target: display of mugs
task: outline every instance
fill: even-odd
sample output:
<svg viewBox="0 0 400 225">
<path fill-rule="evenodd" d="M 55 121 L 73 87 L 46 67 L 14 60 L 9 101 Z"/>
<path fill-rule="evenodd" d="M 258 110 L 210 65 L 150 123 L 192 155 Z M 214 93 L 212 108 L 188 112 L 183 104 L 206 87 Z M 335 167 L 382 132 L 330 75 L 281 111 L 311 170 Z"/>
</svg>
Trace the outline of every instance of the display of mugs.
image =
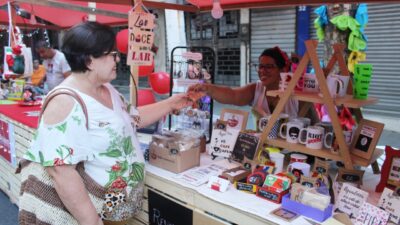
<svg viewBox="0 0 400 225">
<path fill-rule="evenodd" d="M 306 128 L 304 128 L 300 130 L 299 138 L 299 142 L 302 144 L 303 144 L 307 145 L 305 146 L 311 149 L 321 149 L 323 145 L 324 129 L 324 128 L 317 126 L 309 126 Z M 302 134 L 305 133 L 305 135 Z M 305 137 L 305 138 L 302 137 L 306 136 Z"/>
<path fill-rule="evenodd" d="M 298 182 L 300 180 L 301 176 L 306 176 L 307 178 L 310 174 L 310 165 L 306 163 L 300 162 L 296 162 L 289 164 L 287 171 L 291 173 L 296 176 Z"/>
<path fill-rule="evenodd" d="M 303 91 L 306 92 L 310 92 L 314 93 L 319 92 L 319 86 L 318 81 L 315 74 L 311 74 L 307 73 L 304 76 Z"/>
<path fill-rule="evenodd" d="M 268 136 L 268 138 L 275 139 L 278 137 L 278 131 L 280 127 L 280 121 L 279 119 L 275 121 L 274 125 L 271 130 Z M 271 117 L 271 115 L 268 115 L 268 116 L 260 118 L 258 126 L 258 129 L 262 132 L 266 127 Z"/>
<path fill-rule="evenodd" d="M 339 153 L 339 146 L 337 141 L 336 136 L 333 132 L 330 132 L 326 134 L 324 141 L 324 145 L 327 148 L 331 149 L 331 152 L 337 154 Z M 352 136 L 353 132 L 351 131 L 343 131 L 344 141 L 345 139 L 345 144 L 348 146 L 350 146 L 352 141 Z"/>
<path fill-rule="evenodd" d="M 280 130 L 280 137 L 284 138 L 287 142 L 296 144 L 297 142 L 298 144 L 298 139 L 300 131 L 304 126 L 304 124 L 298 121 L 290 121 L 287 123 L 285 123 L 281 125 Z M 286 130 L 286 132 L 282 132 L 285 130 Z"/>
<path fill-rule="evenodd" d="M 297 162 L 306 162 L 308 157 L 305 155 L 297 153 L 294 153 L 290 155 L 290 163 Z"/>
<path fill-rule="evenodd" d="M 279 84 L 279 90 L 281 91 L 285 91 L 288 86 L 288 85 L 291 80 L 293 76 L 293 73 L 289 72 L 284 72 L 280 73 L 280 75 L 281 78 Z M 300 83 L 297 83 L 296 86 L 297 89 L 300 90 L 303 88 L 303 87 L 298 84 Z"/>
<path fill-rule="evenodd" d="M 348 85 L 350 77 L 351 76 L 345 76 L 332 74 L 327 76 L 327 85 L 330 93 L 333 98 L 338 97 L 342 97 L 346 95 Z"/>
</svg>

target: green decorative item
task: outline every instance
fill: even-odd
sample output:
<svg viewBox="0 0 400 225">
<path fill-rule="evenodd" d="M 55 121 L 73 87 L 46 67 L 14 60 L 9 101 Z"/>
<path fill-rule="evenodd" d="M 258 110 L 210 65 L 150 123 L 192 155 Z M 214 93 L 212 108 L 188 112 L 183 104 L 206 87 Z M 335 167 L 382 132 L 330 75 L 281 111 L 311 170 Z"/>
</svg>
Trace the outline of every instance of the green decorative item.
<svg viewBox="0 0 400 225">
<path fill-rule="evenodd" d="M 314 20 L 314 27 L 316 30 L 316 32 L 318 39 L 320 42 L 324 40 L 325 38 L 324 30 L 319 20 L 321 19 L 319 17 Z"/>
<path fill-rule="evenodd" d="M 350 16 L 344 15 L 339 15 L 341 16 L 337 16 L 331 19 L 330 22 L 336 26 L 339 29 L 343 31 L 347 30 L 345 29 L 349 29 L 352 31 L 359 31 L 360 27 L 361 27 L 357 20 Z"/>
<path fill-rule="evenodd" d="M 24 57 L 21 55 L 16 55 L 18 56 L 14 56 L 14 63 L 11 69 L 12 69 L 12 71 L 16 74 L 23 74 L 25 69 L 24 66 Z"/>
<path fill-rule="evenodd" d="M 353 97 L 356 99 L 367 99 L 368 97 L 368 92 L 370 85 L 372 74 L 372 65 L 370 64 L 356 64 L 355 66 L 353 80 L 354 78 L 353 87 Z"/>
<path fill-rule="evenodd" d="M 361 33 L 356 31 L 354 31 L 350 33 L 348 43 L 348 49 L 353 50 L 351 51 L 356 51 L 365 50 L 367 46 L 367 44 L 365 40 L 362 37 Z"/>
</svg>

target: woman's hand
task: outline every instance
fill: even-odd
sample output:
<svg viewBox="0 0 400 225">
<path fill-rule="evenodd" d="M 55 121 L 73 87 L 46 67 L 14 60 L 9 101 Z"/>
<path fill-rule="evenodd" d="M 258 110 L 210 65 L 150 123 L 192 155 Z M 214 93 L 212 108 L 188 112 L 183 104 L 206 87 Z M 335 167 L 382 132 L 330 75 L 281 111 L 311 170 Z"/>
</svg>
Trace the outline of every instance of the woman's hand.
<svg viewBox="0 0 400 225">
<path fill-rule="evenodd" d="M 205 95 L 207 94 L 208 90 L 208 84 L 203 83 L 200 83 L 192 85 L 188 88 L 187 92 L 189 93 L 192 92 L 201 92 Z"/>
<path fill-rule="evenodd" d="M 191 99 L 189 97 L 187 93 L 182 93 L 178 94 L 175 94 L 169 98 L 168 99 L 169 106 L 171 107 L 171 111 L 177 111 L 183 108 L 191 106 L 193 103 Z"/>
</svg>

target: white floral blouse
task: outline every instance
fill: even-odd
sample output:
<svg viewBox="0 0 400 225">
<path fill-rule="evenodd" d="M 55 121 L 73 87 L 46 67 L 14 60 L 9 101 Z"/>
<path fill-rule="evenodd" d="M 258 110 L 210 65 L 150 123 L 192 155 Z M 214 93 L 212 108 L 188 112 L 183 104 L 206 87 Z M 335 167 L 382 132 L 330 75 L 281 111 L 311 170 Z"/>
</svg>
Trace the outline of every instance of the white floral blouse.
<svg viewBox="0 0 400 225">
<path fill-rule="evenodd" d="M 83 161 L 86 173 L 99 184 L 107 188 L 118 189 L 125 189 L 128 194 L 130 189 L 135 187 L 140 182 L 144 180 L 144 160 L 136 134 L 136 128 L 138 124 L 139 118 L 138 112 L 136 108 L 131 107 L 124 101 L 122 96 L 109 84 L 106 85 L 112 97 L 113 109 L 108 108 L 97 101 L 93 98 L 75 89 L 76 92 L 80 95 L 87 107 L 89 123 L 89 129 L 85 127 L 86 119 L 80 104 L 76 102 L 72 110 L 65 120 L 57 124 L 52 125 L 44 124 L 43 119 L 39 122 L 39 126 L 35 134 L 30 148 L 24 156 L 25 159 L 39 163 L 45 166 L 55 166 L 67 164 L 76 164 Z"/>
</svg>

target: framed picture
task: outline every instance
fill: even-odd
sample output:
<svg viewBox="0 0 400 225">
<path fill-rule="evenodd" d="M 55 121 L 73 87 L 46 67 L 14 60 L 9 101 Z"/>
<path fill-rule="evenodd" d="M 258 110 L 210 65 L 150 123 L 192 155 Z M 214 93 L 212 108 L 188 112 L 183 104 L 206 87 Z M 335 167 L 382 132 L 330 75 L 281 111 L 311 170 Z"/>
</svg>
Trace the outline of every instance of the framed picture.
<svg viewBox="0 0 400 225">
<path fill-rule="evenodd" d="M 395 149 L 389 146 L 385 146 L 385 154 L 386 156 L 384 162 L 382 166 L 381 174 L 381 178 L 380 181 L 376 187 L 376 192 L 382 192 L 385 187 L 388 186 L 394 188 L 398 186 L 400 186 L 400 151 L 399 149 Z"/>
<path fill-rule="evenodd" d="M 285 209 L 281 207 L 276 209 L 271 212 L 270 213 L 270 214 L 280 218 L 288 222 L 289 222 L 295 219 L 300 215 L 296 213 Z"/>
<path fill-rule="evenodd" d="M 221 111 L 220 119 L 226 121 L 227 121 L 228 128 L 234 128 L 232 129 L 242 130 L 246 129 L 249 112 L 248 112 L 241 110 L 224 108 Z"/>
<path fill-rule="evenodd" d="M 351 153 L 367 160 L 371 159 L 372 155 L 375 150 L 375 148 L 383 130 L 384 124 L 378 122 L 362 119 L 358 125 L 356 132 L 353 137 L 351 148 Z"/>
</svg>

